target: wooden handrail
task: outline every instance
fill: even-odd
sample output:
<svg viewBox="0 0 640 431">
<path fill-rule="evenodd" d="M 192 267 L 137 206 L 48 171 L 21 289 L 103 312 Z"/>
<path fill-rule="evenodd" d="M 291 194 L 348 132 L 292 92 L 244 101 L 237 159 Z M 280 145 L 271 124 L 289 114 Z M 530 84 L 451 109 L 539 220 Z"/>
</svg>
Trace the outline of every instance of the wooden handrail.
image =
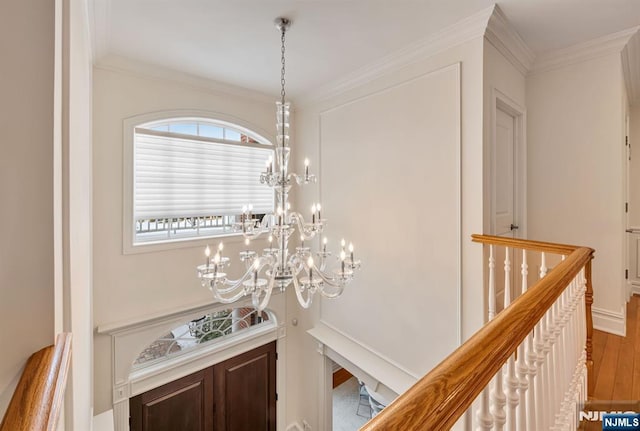
<svg viewBox="0 0 640 431">
<path fill-rule="evenodd" d="M 63 333 L 58 335 L 55 344 L 44 348 L 35 353 L 29 358 L 0 426 L 0 431 L 55 431 L 63 400 L 71 357 L 71 333 Z"/>
<path fill-rule="evenodd" d="M 375 431 L 448 430 L 454 425 L 508 359 L 582 268 L 588 271 L 594 250 L 586 247 L 578 247 L 552 271 L 515 300 L 510 306 L 485 325 L 468 340 L 431 371 L 369 422 L 362 427 L 360 431 Z M 525 242 L 524 248 L 532 250 L 539 246 Z M 484 242 L 483 236 L 474 236 L 474 240 Z M 552 248 L 568 250 L 566 245 Z"/>
<path fill-rule="evenodd" d="M 579 248 L 581 248 L 581 246 L 563 244 L 521 239 L 487 235 L 473 234 L 471 237 L 473 242 L 509 247 L 528 250 L 535 251 L 568 255 Z"/>
</svg>

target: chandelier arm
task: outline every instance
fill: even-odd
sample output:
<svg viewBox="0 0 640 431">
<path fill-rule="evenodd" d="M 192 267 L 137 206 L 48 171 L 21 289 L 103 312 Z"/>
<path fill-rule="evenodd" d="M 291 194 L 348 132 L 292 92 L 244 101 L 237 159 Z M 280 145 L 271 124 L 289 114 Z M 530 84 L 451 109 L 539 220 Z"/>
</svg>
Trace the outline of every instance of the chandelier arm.
<svg viewBox="0 0 640 431">
<path fill-rule="evenodd" d="M 258 238 L 264 233 L 266 228 L 258 227 L 251 232 L 247 231 L 242 232 L 243 238 L 251 240 L 254 240 Z M 251 233 L 254 232 L 256 233 Z"/>
<path fill-rule="evenodd" d="M 253 272 L 251 265 L 248 270 L 239 279 L 235 280 L 224 279 L 221 283 L 229 287 L 224 288 L 218 288 L 214 286 L 213 289 L 219 293 L 224 294 L 232 292 L 240 287 L 243 289 L 242 283 L 250 278 Z"/>
<path fill-rule="evenodd" d="M 343 288 L 345 284 L 349 281 L 349 277 L 336 276 L 332 276 L 325 271 L 319 270 L 314 264 L 314 270 L 315 270 L 314 274 L 317 274 L 323 281 L 323 282 L 332 287 L 339 288 Z"/>
<path fill-rule="evenodd" d="M 303 217 L 300 213 L 296 212 L 290 212 L 290 220 L 296 223 L 301 234 L 305 241 L 310 240 L 314 238 L 316 234 L 316 230 L 313 230 L 313 226 L 306 225 Z"/>
<path fill-rule="evenodd" d="M 344 285 L 333 286 L 333 285 L 327 284 L 327 285 L 323 285 L 322 289 L 320 289 L 320 291 L 321 295 L 327 298 L 332 299 L 341 296 L 344 290 Z M 329 292 L 324 288 L 328 285 L 329 285 L 332 288 L 336 289 L 335 292 Z"/>
<path fill-rule="evenodd" d="M 254 292 L 252 295 L 252 302 L 255 308 L 257 308 L 260 313 L 265 309 L 269 302 L 273 289 L 275 278 L 275 272 L 272 272 L 267 288 L 264 291 L 264 296 L 263 300 L 258 303 L 258 301 L 260 294 L 259 292 Z"/>
<path fill-rule="evenodd" d="M 310 307 L 312 300 L 312 294 L 308 288 L 307 291 L 307 299 L 305 300 L 302 294 L 301 288 L 296 277 L 294 277 L 293 280 L 294 288 L 298 301 L 303 308 L 307 309 Z"/>
<path fill-rule="evenodd" d="M 294 173 L 290 173 L 288 177 L 292 177 L 295 180 L 298 185 L 305 185 L 310 183 L 314 183 L 317 181 L 317 177 L 315 176 L 316 175 L 310 174 L 303 176 Z"/>
<path fill-rule="evenodd" d="M 219 300 L 220 302 L 225 303 L 231 303 L 236 301 L 243 297 L 245 294 L 243 289 L 241 289 L 234 295 L 230 297 L 227 297 L 222 294 L 214 285 L 213 287 L 213 281 L 211 289 L 215 298 Z M 232 291 L 231 289 L 230 292 Z"/>
</svg>

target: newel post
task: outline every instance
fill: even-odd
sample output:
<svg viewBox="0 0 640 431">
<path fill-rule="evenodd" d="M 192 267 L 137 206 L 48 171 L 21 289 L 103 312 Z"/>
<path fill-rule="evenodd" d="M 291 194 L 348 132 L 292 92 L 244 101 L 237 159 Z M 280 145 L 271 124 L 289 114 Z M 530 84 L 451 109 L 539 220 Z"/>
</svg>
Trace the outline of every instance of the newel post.
<svg viewBox="0 0 640 431">
<path fill-rule="evenodd" d="M 593 395 L 595 382 L 595 377 L 593 371 L 593 329 L 592 309 L 593 299 L 592 274 L 592 265 L 593 253 L 591 258 L 585 265 L 586 288 L 585 297 L 586 331 L 586 355 L 587 377 L 587 391 L 588 399 L 592 399 Z"/>
</svg>

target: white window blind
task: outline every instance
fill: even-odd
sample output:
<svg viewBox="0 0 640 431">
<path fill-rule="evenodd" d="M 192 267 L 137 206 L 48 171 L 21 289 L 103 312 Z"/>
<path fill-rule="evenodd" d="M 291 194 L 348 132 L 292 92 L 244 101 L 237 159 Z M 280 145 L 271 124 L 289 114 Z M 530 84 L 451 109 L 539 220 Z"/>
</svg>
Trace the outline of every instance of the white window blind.
<svg viewBox="0 0 640 431">
<path fill-rule="evenodd" d="M 234 144 L 168 136 L 159 136 L 155 133 L 146 133 L 141 129 L 136 129 L 134 141 L 134 220 L 167 219 L 185 217 L 196 217 L 219 216 L 239 214 L 243 206 L 253 204 L 253 214 L 268 213 L 273 211 L 274 197 L 272 189 L 260 183 L 259 178 L 265 167 L 265 162 L 273 152 L 271 148 L 259 148 L 253 145 Z"/>
</svg>

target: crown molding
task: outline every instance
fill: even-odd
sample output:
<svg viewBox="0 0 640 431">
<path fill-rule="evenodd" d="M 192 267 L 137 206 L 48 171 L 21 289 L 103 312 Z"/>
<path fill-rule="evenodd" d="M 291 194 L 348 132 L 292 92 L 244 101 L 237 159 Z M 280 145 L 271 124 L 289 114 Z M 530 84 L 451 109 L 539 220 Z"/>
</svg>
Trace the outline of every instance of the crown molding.
<svg viewBox="0 0 640 431">
<path fill-rule="evenodd" d="M 268 94 L 247 88 L 233 85 L 197 76 L 171 69 L 159 66 L 122 56 L 110 54 L 97 61 L 95 67 L 98 69 L 135 76 L 140 78 L 164 80 L 173 82 L 201 90 L 224 94 L 237 97 L 248 99 L 255 102 L 264 103 L 272 103 L 279 98 L 274 94 Z"/>
<path fill-rule="evenodd" d="M 487 26 L 485 36 L 488 41 L 521 73 L 525 75 L 531 70 L 535 57 L 534 53 L 511 25 L 498 5 L 495 5 L 493 12 L 490 17 Z"/>
<path fill-rule="evenodd" d="M 636 32 L 630 39 L 622 51 L 622 65 L 625 84 L 630 105 L 635 105 L 640 103 L 640 32 Z"/>
<path fill-rule="evenodd" d="M 538 55 L 535 60 L 531 74 L 541 73 L 596 58 L 613 53 L 621 53 L 623 49 L 631 37 L 637 32 L 640 27 L 639 26 L 624 30 L 564 48 L 545 52 Z"/>
<path fill-rule="evenodd" d="M 487 23 L 494 10 L 493 5 L 452 25 L 428 37 L 415 42 L 400 50 L 386 56 L 381 59 L 307 93 L 302 94 L 297 101 L 298 107 L 304 106 L 326 100 L 352 89 L 361 86 L 385 75 L 423 59 L 428 58 L 438 53 L 484 35 Z"/>
</svg>

